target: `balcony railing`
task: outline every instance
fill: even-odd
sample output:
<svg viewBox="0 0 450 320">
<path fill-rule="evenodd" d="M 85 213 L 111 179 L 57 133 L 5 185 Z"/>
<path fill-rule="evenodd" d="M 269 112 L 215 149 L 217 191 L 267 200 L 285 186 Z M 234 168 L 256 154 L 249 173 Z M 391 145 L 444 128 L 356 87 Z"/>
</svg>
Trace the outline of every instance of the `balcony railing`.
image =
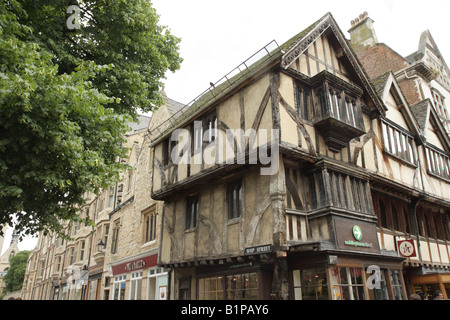
<svg viewBox="0 0 450 320">
<path fill-rule="evenodd" d="M 266 45 L 229 72 L 215 83 L 210 82 L 210 87 L 203 92 L 183 107 L 178 110 L 174 115 L 152 129 L 152 143 L 158 141 L 160 138 L 180 125 L 187 119 L 192 117 L 212 100 L 222 95 L 242 80 L 249 74 L 257 70 L 266 62 L 281 52 L 281 50 L 278 44 L 274 39 Z"/>
</svg>

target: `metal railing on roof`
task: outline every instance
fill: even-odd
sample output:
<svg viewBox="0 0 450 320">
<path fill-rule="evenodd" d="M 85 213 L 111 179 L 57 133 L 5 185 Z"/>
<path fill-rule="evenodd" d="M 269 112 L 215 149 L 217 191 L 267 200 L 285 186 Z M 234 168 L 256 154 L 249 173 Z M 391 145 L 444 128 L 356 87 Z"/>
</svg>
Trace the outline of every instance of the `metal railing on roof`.
<svg viewBox="0 0 450 320">
<path fill-rule="evenodd" d="M 278 44 L 275 40 L 273 40 L 256 52 L 220 79 L 214 83 L 210 82 L 210 87 L 204 91 L 175 113 L 156 127 L 151 129 L 152 135 L 152 143 L 157 140 L 171 129 L 174 128 L 189 116 L 193 114 L 212 99 L 217 97 L 240 80 L 252 70 L 251 67 L 258 62 L 263 62 L 273 56 L 280 48 Z M 207 96 L 207 98 L 203 101 L 201 100 Z M 195 104 L 195 108 L 190 108 L 194 106 Z"/>
</svg>

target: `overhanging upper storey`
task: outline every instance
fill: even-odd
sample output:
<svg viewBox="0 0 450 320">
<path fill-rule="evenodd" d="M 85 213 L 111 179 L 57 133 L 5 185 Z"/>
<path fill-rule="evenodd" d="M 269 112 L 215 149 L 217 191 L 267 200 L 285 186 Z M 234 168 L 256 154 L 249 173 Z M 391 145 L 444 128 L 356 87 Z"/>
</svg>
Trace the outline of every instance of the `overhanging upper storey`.
<svg viewBox="0 0 450 320">
<path fill-rule="evenodd" d="M 315 112 L 314 125 L 324 138 L 325 142 L 332 151 L 338 151 L 348 145 L 349 141 L 364 134 L 365 132 L 361 103 L 362 90 L 357 87 L 338 78 L 326 71 L 323 71 L 311 79 L 314 90 L 318 101 Z"/>
</svg>

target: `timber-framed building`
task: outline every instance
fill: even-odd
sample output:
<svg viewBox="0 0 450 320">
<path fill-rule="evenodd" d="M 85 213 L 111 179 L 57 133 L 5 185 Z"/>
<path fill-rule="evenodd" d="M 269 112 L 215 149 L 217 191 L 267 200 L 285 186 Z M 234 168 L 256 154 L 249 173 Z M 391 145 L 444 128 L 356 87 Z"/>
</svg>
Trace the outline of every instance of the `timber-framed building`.
<svg viewBox="0 0 450 320">
<path fill-rule="evenodd" d="M 137 169 L 123 174 L 119 184 L 92 197 L 80 214 L 96 217 L 97 228 L 70 226 L 74 240 L 64 242 L 53 237 L 43 237 L 31 255 L 24 284 L 23 299 L 53 299 L 126 300 L 137 299 L 204 300 L 298 299 L 305 300 L 406 300 L 409 295 L 420 291 L 430 294 L 437 288 L 450 297 L 450 140 L 448 134 L 449 70 L 430 33 L 426 31 L 421 35 L 418 51 L 405 58 L 376 39 L 372 20 L 365 14 L 353 21 L 348 41 L 331 14 L 327 14 L 280 46 L 274 40 L 228 74 L 187 105 L 180 104 L 166 97 L 166 104 L 154 113 L 150 122 L 129 137 L 130 155 L 125 161 Z M 71 265 L 87 271 L 85 286 L 72 290 L 66 288 L 74 276 L 67 273 Z"/>
<path fill-rule="evenodd" d="M 332 15 L 328 13 L 305 30 L 274 50 L 266 48 L 267 55 L 251 65 L 245 61 L 238 69 L 243 71 L 233 76 L 227 76 L 197 100 L 175 126 L 182 131 L 174 135 L 174 127 L 164 130 L 152 143 L 155 156 L 151 197 L 164 202 L 160 264 L 174 269 L 173 299 L 404 299 L 416 289 L 411 282 L 406 267 L 435 268 L 448 276 L 449 260 L 449 228 L 450 190 L 447 175 L 449 169 L 448 154 L 449 140 L 441 121 L 432 108 L 427 108 L 428 115 L 419 122 L 399 87 L 399 80 L 388 72 L 383 79 L 373 78 L 366 72 L 350 42 L 346 40 Z M 427 141 L 434 141 L 439 151 L 436 164 L 443 176 L 435 178 L 429 163 L 430 150 Z M 261 150 L 270 152 L 272 161 L 250 163 Z M 435 220 L 434 239 L 422 230 L 430 217 Z M 260 168 L 276 164 L 278 171 L 264 176 Z M 245 137 L 228 134 L 236 131 L 249 133 Z M 270 136 L 270 143 L 260 137 L 263 132 Z M 424 124 L 434 135 L 423 130 Z"/>
</svg>

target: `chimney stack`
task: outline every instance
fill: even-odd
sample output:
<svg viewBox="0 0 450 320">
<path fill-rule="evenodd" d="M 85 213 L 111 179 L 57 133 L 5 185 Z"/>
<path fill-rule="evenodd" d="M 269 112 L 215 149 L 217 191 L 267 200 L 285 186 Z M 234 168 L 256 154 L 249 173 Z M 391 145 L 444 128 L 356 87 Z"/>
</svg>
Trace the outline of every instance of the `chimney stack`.
<svg viewBox="0 0 450 320">
<path fill-rule="evenodd" d="M 351 27 L 348 31 L 350 34 L 350 38 L 352 46 L 363 46 L 363 47 L 367 46 L 371 46 L 378 43 L 378 41 L 373 24 L 374 21 L 369 17 L 367 12 L 364 12 L 358 17 L 351 21 Z"/>
</svg>

